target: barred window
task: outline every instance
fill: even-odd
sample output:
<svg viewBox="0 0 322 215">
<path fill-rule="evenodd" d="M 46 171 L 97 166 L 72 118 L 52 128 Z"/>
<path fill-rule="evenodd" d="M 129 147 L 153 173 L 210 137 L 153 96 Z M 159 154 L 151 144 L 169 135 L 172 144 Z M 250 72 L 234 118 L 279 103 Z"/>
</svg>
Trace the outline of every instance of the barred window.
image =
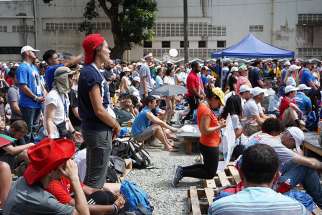
<svg viewBox="0 0 322 215">
<path fill-rule="evenodd" d="M 322 48 L 298 48 L 298 56 L 301 57 L 318 57 L 322 56 Z"/>
<path fill-rule="evenodd" d="M 249 28 L 249 32 L 263 32 L 263 30 L 264 26 L 262 25 L 250 25 Z"/>
<path fill-rule="evenodd" d="M 7 32 L 7 26 L 0 26 L 0 32 Z"/>
<path fill-rule="evenodd" d="M 198 48 L 196 49 L 190 49 L 188 50 L 188 54 L 190 59 L 193 58 L 207 59 L 210 58 L 212 52 L 220 50 L 218 49 L 212 49 L 202 48 L 198 49 Z M 163 58 L 164 54 L 168 54 L 169 52 L 169 48 L 162 48 L 156 49 L 148 48 L 144 48 L 143 51 L 144 54 L 152 53 L 155 57 L 160 59 L 163 60 Z M 178 50 L 177 48 L 179 55 L 178 53 L 178 57 L 183 57 L 184 55 L 184 50 L 183 48 L 179 48 Z"/>
<path fill-rule="evenodd" d="M 301 25 L 317 25 L 315 24 L 321 25 L 322 23 L 322 14 L 298 14 L 298 24 Z"/>
<path fill-rule="evenodd" d="M 12 28 L 12 32 L 34 32 L 34 26 L 32 25 L 13 25 Z"/>
<path fill-rule="evenodd" d="M 52 32 L 59 31 L 78 31 L 80 27 L 81 23 L 82 22 L 72 22 L 70 23 L 47 23 L 46 22 L 44 31 Z M 93 22 L 93 30 L 96 31 L 100 31 L 109 30 L 110 28 L 110 23 L 104 22 Z"/>
</svg>

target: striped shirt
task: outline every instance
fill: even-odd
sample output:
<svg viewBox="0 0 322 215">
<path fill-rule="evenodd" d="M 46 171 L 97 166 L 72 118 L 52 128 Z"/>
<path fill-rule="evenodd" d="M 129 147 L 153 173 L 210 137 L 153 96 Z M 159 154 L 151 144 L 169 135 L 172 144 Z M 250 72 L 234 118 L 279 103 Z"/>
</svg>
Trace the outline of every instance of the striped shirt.
<svg viewBox="0 0 322 215">
<path fill-rule="evenodd" d="M 291 198 L 276 192 L 269 188 L 261 187 L 248 187 L 241 191 L 236 194 L 222 198 L 214 202 L 210 207 L 208 211 L 208 215 L 253 215 L 257 214 L 264 215 L 305 215 L 309 213 L 302 204 Z"/>
</svg>

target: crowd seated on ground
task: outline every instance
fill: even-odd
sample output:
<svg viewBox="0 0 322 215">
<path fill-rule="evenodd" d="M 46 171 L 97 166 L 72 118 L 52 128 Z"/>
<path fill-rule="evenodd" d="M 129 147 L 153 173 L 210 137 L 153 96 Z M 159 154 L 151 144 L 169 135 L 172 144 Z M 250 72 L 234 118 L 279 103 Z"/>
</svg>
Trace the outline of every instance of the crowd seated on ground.
<svg viewBox="0 0 322 215">
<path fill-rule="evenodd" d="M 179 163 L 172 182 L 175 187 L 183 185 L 179 182 L 186 177 L 209 179 L 215 177 L 223 151 L 223 137 L 225 129 L 232 129 L 235 134 L 233 160 L 237 159 L 242 153 L 240 172 L 245 188 L 241 193 L 215 201 L 209 210 L 209 214 L 256 214 L 262 207 L 267 208 L 267 214 L 282 214 L 292 211 L 296 214 L 304 214 L 305 210 L 301 204 L 272 190 L 272 184 L 276 184 L 277 190 L 287 182 L 290 189 L 300 184 L 318 206 L 322 207 L 322 193 L 318 172 L 322 166 L 318 160 L 303 155 L 302 146 L 305 131 L 317 131 L 320 114 L 321 95 L 319 91 L 322 68 L 321 63 L 304 62 L 294 59 L 289 61 L 267 60 L 259 60 L 241 63 L 237 60 L 211 61 L 201 64 L 195 61 L 188 64 L 154 61 L 152 53 L 147 53 L 140 62 L 125 62 L 109 59 L 109 45 L 100 34 L 89 34 L 84 40 L 82 46 L 85 55 L 74 56 L 68 53 L 58 53 L 52 49 L 45 51 L 41 62 L 37 55 L 38 50 L 26 45 L 21 50 L 22 62 L 0 63 L 0 208 L 4 209 L 4 214 L 21 214 L 22 209 L 26 214 L 116 214 L 124 207 L 126 199 L 120 193 L 119 184 L 107 184 L 108 168 L 114 140 L 122 136 L 122 128 L 129 132 L 125 134 L 142 147 L 157 147 L 173 153 L 179 151 L 176 134 L 181 126 L 195 124 L 201 133 L 198 145 L 203 163 L 182 167 Z M 173 92 L 157 92 L 158 88 L 169 84 L 174 91 L 178 86 L 186 88 L 186 94 Z M 75 153 L 86 164 L 78 167 L 71 159 Z M 227 119 L 232 123 L 232 127 L 226 128 Z"/>
</svg>

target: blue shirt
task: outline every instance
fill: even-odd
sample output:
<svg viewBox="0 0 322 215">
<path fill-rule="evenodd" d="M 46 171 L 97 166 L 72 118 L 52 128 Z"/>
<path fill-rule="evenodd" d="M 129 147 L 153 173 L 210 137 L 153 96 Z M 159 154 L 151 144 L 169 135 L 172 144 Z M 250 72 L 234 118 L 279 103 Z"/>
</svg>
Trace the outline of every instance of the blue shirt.
<svg viewBox="0 0 322 215">
<path fill-rule="evenodd" d="M 136 136 L 140 134 L 147 128 L 151 125 L 151 123 L 147 116 L 147 113 L 152 111 L 148 108 L 146 107 L 141 110 L 141 111 L 137 116 L 134 121 L 132 125 L 132 132 L 133 136 Z"/>
<path fill-rule="evenodd" d="M 161 77 L 158 75 L 157 75 L 155 79 L 156 83 L 156 88 L 158 88 L 162 86 L 163 85 L 163 81 Z"/>
<path fill-rule="evenodd" d="M 32 64 L 29 64 L 25 62 L 22 62 L 17 69 L 16 74 L 16 76 L 19 86 L 23 85 L 27 85 L 34 95 L 38 96 L 42 96 L 41 86 L 40 85 L 40 77 L 39 72 L 36 66 Z M 30 97 L 20 90 L 20 99 L 19 103 L 20 107 L 27 108 L 37 108 L 35 109 L 41 108 L 41 104 L 37 102 L 36 102 Z"/>
<path fill-rule="evenodd" d="M 302 92 L 298 92 L 295 97 L 296 103 L 300 110 L 305 114 L 307 114 L 312 108 L 312 103 L 309 97 L 307 96 Z"/>
<path fill-rule="evenodd" d="M 300 72 L 301 84 L 307 84 L 305 85 L 310 86 L 309 83 L 310 82 L 315 80 L 314 76 L 313 75 L 310 71 L 310 70 L 306 68 L 302 68 L 304 69 Z"/>
<path fill-rule="evenodd" d="M 269 188 L 261 187 L 248 187 L 241 191 L 236 194 L 231 195 L 220 199 L 212 203 L 208 211 L 208 215 L 251 215 L 259 214 L 264 215 L 304 215 L 309 214 L 303 205 L 297 201 L 289 197 L 276 192 Z"/>
<path fill-rule="evenodd" d="M 205 86 L 208 84 L 208 80 L 207 76 L 203 75 L 201 75 L 201 79 L 203 83 L 204 87 Z"/>
<path fill-rule="evenodd" d="M 58 64 L 56 65 L 48 66 L 45 72 L 45 81 L 47 90 L 50 91 L 52 88 L 53 83 L 54 79 L 54 74 L 55 70 L 59 67 L 64 66 L 64 64 Z"/>
<path fill-rule="evenodd" d="M 78 92 L 79 112 L 82 123 L 81 125 L 83 129 L 94 130 L 103 131 L 101 130 L 112 129 L 99 119 L 96 115 L 93 109 L 92 104 L 90 100 L 89 93 L 95 85 L 99 85 L 101 95 L 103 99 L 103 105 L 106 110 L 109 104 L 109 97 L 108 99 L 109 93 L 108 84 L 100 73 L 93 65 L 88 64 L 83 67 L 80 74 L 78 85 Z"/>
</svg>

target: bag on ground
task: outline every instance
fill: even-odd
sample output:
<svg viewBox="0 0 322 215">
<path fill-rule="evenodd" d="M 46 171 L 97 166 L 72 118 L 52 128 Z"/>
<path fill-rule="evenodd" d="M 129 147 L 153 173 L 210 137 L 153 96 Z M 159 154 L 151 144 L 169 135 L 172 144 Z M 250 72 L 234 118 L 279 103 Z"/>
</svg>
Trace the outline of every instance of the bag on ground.
<svg viewBox="0 0 322 215">
<path fill-rule="evenodd" d="M 133 166 L 135 168 L 142 169 L 147 167 L 151 165 L 151 157 L 148 152 L 144 149 L 137 143 L 133 141 L 129 141 L 128 143 L 130 148 L 130 152 Z"/>
<path fill-rule="evenodd" d="M 126 200 L 126 204 L 125 206 L 127 211 L 132 212 L 133 212 L 137 215 L 152 215 L 153 210 L 153 206 L 151 206 L 150 202 L 149 202 L 147 193 L 134 183 L 129 181 L 125 180 L 121 185 L 120 191 Z"/>
</svg>

